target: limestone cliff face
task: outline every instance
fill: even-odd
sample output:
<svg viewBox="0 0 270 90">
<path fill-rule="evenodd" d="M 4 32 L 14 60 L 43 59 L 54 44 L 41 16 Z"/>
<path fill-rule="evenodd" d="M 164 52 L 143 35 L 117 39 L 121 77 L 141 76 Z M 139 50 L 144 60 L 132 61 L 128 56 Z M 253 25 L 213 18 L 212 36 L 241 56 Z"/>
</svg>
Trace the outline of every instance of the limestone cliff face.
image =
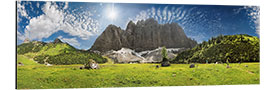
<svg viewBox="0 0 270 90">
<path fill-rule="evenodd" d="M 119 50 L 122 48 L 129 48 L 138 52 L 147 50 L 151 50 L 164 46 L 167 48 L 190 48 L 194 47 L 197 43 L 196 41 L 192 40 L 186 36 L 183 30 L 177 23 L 165 24 L 158 24 L 158 22 L 153 19 L 148 19 L 144 21 L 138 21 L 136 24 L 131 21 L 128 24 L 126 30 L 123 30 L 119 27 L 113 25 L 109 25 L 101 35 L 97 38 L 95 42 L 91 48 L 91 50 L 96 50 L 101 52 L 105 52 L 111 50 Z"/>
</svg>

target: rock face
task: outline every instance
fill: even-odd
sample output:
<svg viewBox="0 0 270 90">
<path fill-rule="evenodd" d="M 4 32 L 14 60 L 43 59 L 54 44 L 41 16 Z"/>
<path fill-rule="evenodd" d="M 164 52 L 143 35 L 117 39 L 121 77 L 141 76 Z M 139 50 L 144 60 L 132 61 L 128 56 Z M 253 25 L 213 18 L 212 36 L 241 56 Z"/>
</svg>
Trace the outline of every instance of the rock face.
<svg viewBox="0 0 270 90">
<path fill-rule="evenodd" d="M 145 58 L 142 62 L 145 63 L 157 62 L 161 62 L 163 58 L 161 53 L 162 51 L 162 47 L 159 47 L 159 48 L 152 50 L 143 51 L 138 53 L 139 55 Z M 179 53 L 187 49 L 185 48 L 167 48 L 168 59 L 172 59 L 176 57 L 177 53 Z"/>
<path fill-rule="evenodd" d="M 158 24 L 158 22 L 151 18 L 144 21 L 138 21 L 136 24 L 131 21 L 128 24 L 126 30 L 123 30 L 119 27 L 113 25 L 109 25 L 102 34 L 98 37 L 93 45 L 90 50 L 96 50 L 102 52 L 104 52 L 112 50 L 119 50 L 122 48 L 128 48 L 136 51 L 137 52 L 156 49 L 156 48 L 164 46 L 167 48 L 190 48 L 194 47 L 197 43 L 196 41 L 192 40 L 186 36 L 183 30 L 177 23 L 165 24 Z"/>
<path fill-rule="evenodd" d="M 126 48 L 121 48 L 120 50 L 116 51 L 114 50 L 108 51 L 105 53 L 103 55 L 108 57 L 114 60 L 115 63 L 157 63 L 162 62 L 163 56 L 162 58 L 161 52 L 162 48 L 160 47 L 158 48 L 153 50 L 149 50 L 140 52 L 136 52 L 133 50 Z M 184 48 L 171 48 L 167 49 L 168 55 L 168 59 L 172 59 L 176 57 L 177 54 L 175 54 L 183 51 L 187 49 Z"/>
<path fill-rule="evenodd" d="M 56 43 L 54 44 L 59 43 L 63 43 L 60 39 L 56 38 L 53 43 Z"/>
<path fill-rule="evenodd" d="M 84 64 L 84 68 L 87 69 L 99 69 L 99 67 L 98 63 L 97 63 L 92 59 L 91 59 L 86 63 Z M 82 69 L 81 67 L 80 69 Z"/>
<path fill-rule="evenodd" d="M 129 63 L 136 62 L 140 62 L 145 59 L 132 50 L 127 48 L 123 48 L 117 51 L 115 51 L 113 50 L 109 51 L 105 54 L 104 55 L 114 60 L 115 63 Z"/>
</svg>

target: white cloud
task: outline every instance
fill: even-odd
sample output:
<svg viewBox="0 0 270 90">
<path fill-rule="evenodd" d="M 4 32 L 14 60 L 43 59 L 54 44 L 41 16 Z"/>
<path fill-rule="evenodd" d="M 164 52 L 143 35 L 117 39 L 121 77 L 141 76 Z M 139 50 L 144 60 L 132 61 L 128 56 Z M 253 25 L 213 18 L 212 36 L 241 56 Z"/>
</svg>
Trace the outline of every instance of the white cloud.
<svg viewBox="0 0 270 90">
<path fill-rule="evenodd" d="M 247 8 L 251 8 L 252 9 L 248 15 L 249 15 L 253 23 L 255 23 L 256 26 L 254 27 L 256 30 L 256 32 L 259 36 L 260 34 L 260 7 L 256 6 L 247 6 Z"/>
<path fill-rule="evenodd" d="M 234 9 L 234 13 L 237 14 L 238 14 L 243 10 L 244 10 L 248 13 L 247 14 L 251 20 L 252 23 L 249 24 L 255 23 L 253 24 L 255 24 L 255 27 L 252 27 L 252 25 L 250 25 L 252 29 L 253 28 L 256 29 L 256 32 L 259 36 L 260 34 L 260 7 L 258 6 L 245 6 L 242 8 Z"/>
<path fill-rule="evenodd" d="M 63 18 L 64 17 L 62 12 L 56 9 L 58 8 L 54 6 L 51 6 L 51 3 L 49 2 L 47 3 L 46 3 L 42 9 L 45 14 L 42 15 L 31 19 L 29 20 L 29 24 L 30 25 L 26 26 L 25 32 L 25 36 L 29 38 L 30 40 L 34 39 L 38 39 L 39 40 L 43 38 L 47 38 L 52 34 L 58 31 L 58 29 L 60 26 L 62 22 Z"/>
<path fill-rule="evenodd" d="M 155 7 L 150 8 L 146 10 L 144 10 L 140 12 L 139 13 L 135 18 L 129 18 L 129 20 L 131 20 L 136 23 L 137 21 L 141 20 L 145 20 L 149 18 L 153 18 L 158 21 L 158 22 L 162 24 L 174 22 L 185 19 L 186 11 L 182 9 L 184 7 L 169 7 L 167 6 L 162 9 L 160 8 L 156 9 Z M 127 23 L 129 22 L 128 20 Z"/>
<path fill-rule="evenodd" d="M 65 5 L 63 9 L 67 9 L 68 7 L 68 2 L 65 2 Z"/>
<path fill-rule="evenodd" d="M 37 7 L 38 9 L 40 5 L 37 1 Z"/>
<path fill-rule="evenodd" d="M 168 9 L 167 5 L 163 10 L 162 16 L 163 14 L 163 17 L 164 15 L 163 20 L 165 23 L 167 19 L 167 7 Z"/>
<path fill-rule="evenodd" d="M 20 2 L 22 1 L 18 1 L 17 4 L 17 11 L 18 15 L 20 15 L 24 17 L 28 17 L 28 15 L 25 9 L 25 6 Z"/>
<path fill-rule="evenodd" d="M 80 45 L 80 44 L 77 40 L 76 38 L 64 38 L 61 36 L 57 37 L 62 40 L 61 41 L 68 43 L 73 46 L 79 47 Z"/>
<path fill-rule="evenodd" d="M 20 40 L 25 40 L 24 34 L 23 36 L 18 30 L 17 32 L 17 38 Z"/>
<path fill-rule="evenodd" d="M 157 18 L 160 22 L 162 18 L 160 8 L 158 8 L 157 13 L 157 17 L 159 18 Z"/>
<path fill-rule="evenodd" d="M 33 18 L 29 20 L 29 25 L 26 26 L 25 31 L 24 37 L 31 39 L 29 40 L 33 40 L 35 39 L 40 40 L 44 38 L 48 38 L 50 36 L 54 33 L 59 31 L 60 30 L 71 35 L 72 36 L 76 36 L 84 40 L 90 39 L 88 38 L 93 35 L 97 32 L 98 28 L 98 21 L 91 18 L 92 13 L 91 13 L 88 11 L 77 13 L 73 13 L 77 10 L 72 10 L 74 11 L 70 12 L 67 10 L 63 10 L 68 8 L 68 4 L 66 1 L 64 8 L 62 9 L 60 9 L 58 5 L 54 2 L 46 2 L 46 4 L 42 6 L 42 11 L 45 13 L 41 15 Z M 21 6 L 22 8 L 25 6 Z"/>
</svg>

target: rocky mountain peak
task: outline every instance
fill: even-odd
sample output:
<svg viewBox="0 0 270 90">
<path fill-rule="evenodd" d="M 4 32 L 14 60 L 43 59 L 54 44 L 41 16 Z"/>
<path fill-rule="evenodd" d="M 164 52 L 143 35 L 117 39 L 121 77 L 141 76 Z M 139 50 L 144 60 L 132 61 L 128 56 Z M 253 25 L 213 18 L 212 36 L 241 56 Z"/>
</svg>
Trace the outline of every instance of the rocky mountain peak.
<svg viewBox="0 0 270 90">
<path fill-rule="evenodd" d="M 56 38 L 53 43 L 64 43 L 58 38 Z"/>
<path fill-rule="evenodd" d="M 132 32 L 132 29 L 133 31 L 136 26 L 134 22 L 130 21 L 127 25 L 126 30 L 128 32 Z"/>
<path fill-rule="evenodd" d="M 192 40 L 186 36 L 182 28 L 177 23 L 163 24 L 158 24 L 158 22 L 152 18 L 150 18 L 150 19 L 138 21 L 136 24 L 131 21 L 128 24 L 126 30 L 122 30 L 121 28 L 114 25 L 109 25 L 103 33 L 98 37 L 93 45 L 90 50 L 95 50 L 99 51 L 104 52 L 112 50 L 119 50 L 122 48 L 129 48 L 136 51 L 136 52 L 156 49 L 156 48 L 164 46 L 168 48 L 190 48 L 194 47 L 197 43 L 196 41 Z"/>
<path fill-rule="evenodd" d="M 31 39 L 27 38 L 22 42 L 25 43 L 29 43 L 31 41 L 29 40 Z"/>
<path fill-rule="evenodd" d="M 146 19 L 145 22 L 147 24 L 158 24 L 158 22 L 153 18 L 148 18 L 150 19 Z"/>
</svg>

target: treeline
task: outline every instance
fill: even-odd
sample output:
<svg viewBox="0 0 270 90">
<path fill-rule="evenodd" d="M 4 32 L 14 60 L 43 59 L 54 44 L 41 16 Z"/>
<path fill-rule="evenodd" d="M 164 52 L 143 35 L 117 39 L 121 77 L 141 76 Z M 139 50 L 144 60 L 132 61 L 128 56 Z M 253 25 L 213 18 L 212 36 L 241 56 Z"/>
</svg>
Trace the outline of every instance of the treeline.
<svg viewBox="0 0 270 90">
<path fill-rule="evenodd" d="M 178 54 L 176 58 L 171 61 L 171 63 L 204 63 L 209 62 L 207 63 L 222 62 L 227 62 L 227 61 L 231 63 L 244 62 L 258 62 L 260 61 L 259 54 L 259 49 L 260 51 L 259 44 L 259 38 L 254 36 L 250 36 L 245 34 L 242 34 L 238 35 L 225 35 L 227 36 L 220 35 L 207 41 L 204 41 L 193 48 L 185 51 Z"/>
<path fill-rule="evenodd" d="M 103 63 L 107 62 L 107 59 L 104 58 L 100 55 L 94 53 L 90 53 L 85 51 L 79 51 L 77 52 L 67 53 L 63 53 L 56 55 L 40 55 L 34 58 L 34 60 L 38 62 L 39 63 L 44 64 L 46 62 L 51 64 L 60 65 L 79 64 L 83 64 L 86 63 L 89 59 L 93 59 L 94 60 L 98 63 Z"/>
<path fill-rule="evenodd" d="M 96 61 L 98 63 L 103 63 L 107 62 L 107 59 L 102 57 L 101 55 L 97 54 L 87 51 L 83 50 L 79 50 L 66 43 L 60 42 L 57 38 L 54 42 L 48 43 L 41 42 L 37 41 L 33 41 L 28 43 L 24 43 L 20 45 L 17 46 L 17 54 L 22 54 L 33 53 L 35 54 L 30 54 L 34 57 L 33 59 L 39 63 L 43 64 L 46 63 L 58 65 L 78 64 L 83 64 L 90 59 L 92 59 Z"/>
</svg>

